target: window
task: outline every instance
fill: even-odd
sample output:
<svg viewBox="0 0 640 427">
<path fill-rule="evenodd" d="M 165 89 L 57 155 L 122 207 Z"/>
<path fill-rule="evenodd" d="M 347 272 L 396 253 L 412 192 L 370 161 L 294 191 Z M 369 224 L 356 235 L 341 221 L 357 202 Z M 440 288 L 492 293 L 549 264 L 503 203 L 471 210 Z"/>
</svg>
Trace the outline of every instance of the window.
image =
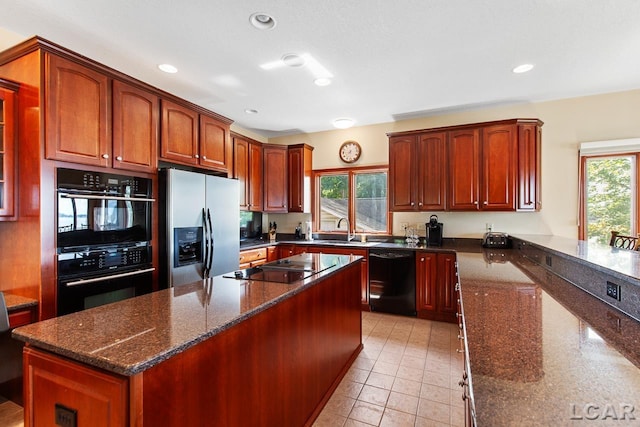
<svg viewBox="0 0 640 427">
<path fill-rule="evenodd" d="M 598 148 L 581 146 L 580 181 L 580 216 L 579 239 L 605 244 L 609 244 L 611 231 L 615 230 L 625 235 L 636 235 L 640 230 L 638 214 L 638 168 L 640 164 L 640 147 L 633 145 L 619 147 L 620 143 L 615 141 L 606 141 L 597 143 L 586 143 L 599 146 Z M 628 150 L 634 148 L 639 151 L 621 153 L 620 150 Z"/>
<path fill-rule="evenodd" d="M 362 168 L 314 171 L 315 191 L 314 227 L 316 232 L 346 232 L 346 224 L 343 220 L 338 229 L 338 223 L 341 218 L 348 218 L 352 233 L 377 234 L 390 234 L 389 226 L 387 188 L 387 168 Z"/>
</svg>

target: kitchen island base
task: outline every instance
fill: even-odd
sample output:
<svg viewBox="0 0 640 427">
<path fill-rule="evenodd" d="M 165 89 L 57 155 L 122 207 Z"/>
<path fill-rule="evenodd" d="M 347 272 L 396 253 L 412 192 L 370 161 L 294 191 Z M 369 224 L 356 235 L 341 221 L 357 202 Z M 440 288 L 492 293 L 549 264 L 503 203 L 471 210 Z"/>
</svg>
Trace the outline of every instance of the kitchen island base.
<svg viewBox="0 0 640 427">
<path fill-rule="evenodd" d="M 101 376 L 112 376 L 115 382 L 125 380 L 125 403 L 120 406 L 120 414 L 109 415 L 110 422 L 100 425 L 151 426 L 196 426 L 279 425 L 296 426 L 311 425 L 361 350 L 362 323 L 360 309 L 360 262 L 354 262 L 302 291 L 143 371 L 127 377 L 109 373 L 36 348 L 36 352 Z M 66 373 L 57 371 L 45 372 L 46 367 L 34 368 L 29 355 L 34 350 L 28 346 L 25 355 L 25 426 L 54 425 L 52 405 L 58 404 L 77 412 L 78 419 L 93 407 L 86 400 L 92 397 L 92 386 L 83 393 L 57 393 L 55 401 L 45 401 L 48 409 L 42 410 L 42 397 L 57 388 L 62 389 L 75 382 L 73 369 Z M 44 377 L 50 378 L 46 385 L 36 379 Z"/>
</svg>

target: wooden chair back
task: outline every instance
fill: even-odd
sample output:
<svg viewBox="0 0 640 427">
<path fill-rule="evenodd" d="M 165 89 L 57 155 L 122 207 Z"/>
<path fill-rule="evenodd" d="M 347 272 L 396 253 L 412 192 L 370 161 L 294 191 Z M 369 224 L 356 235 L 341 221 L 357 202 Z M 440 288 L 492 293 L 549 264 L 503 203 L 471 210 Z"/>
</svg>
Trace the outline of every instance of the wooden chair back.
<svg viewBox="0 0 640 427">
<path fill-rule="evenodd" d="M 616 231 L 611 231 L 610 246 L 617 248 L 629 250 L 638 250 L 640 245 L 640 238 L 637 236 L 632 236 L 622 235 Z"/>
</svg>

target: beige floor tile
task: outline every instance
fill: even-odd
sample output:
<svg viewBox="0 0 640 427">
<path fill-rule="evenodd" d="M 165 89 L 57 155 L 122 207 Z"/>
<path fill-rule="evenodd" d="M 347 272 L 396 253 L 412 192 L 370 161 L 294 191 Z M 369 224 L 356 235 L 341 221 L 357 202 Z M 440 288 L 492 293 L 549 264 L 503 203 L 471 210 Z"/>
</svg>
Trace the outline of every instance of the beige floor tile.
<svg viewBox="0 0 640 427">
<path fill-rule="evenodd" d="M 422 382 L 414 381 L 396 377 L 396 378 L 391 389 L 393 391 L 417 397 L 420 397 L 420 393 L 422 385 Z"/>
<path fill-rule="evenodd" d="M 416 416 L 406 413 L 398 411 L 388 408 L 386 408 L 383 415 L 380 425 L 380 427 L 414 427 Z"/>
<path fill-rule="evenodd" d="M 356 382 L 343 379 L 336 389 L 334 394 L 338 394 L 344 396 L 350 397 L 356 399 L 362 389 L 364 384 Z"/>
<path fill-rule="evenodd" d="M 347 419 L 344 425 L 344 427 L 371 427 L 371 424 L 366 423 L 351 419 Z"/>
<path fill-rule="evenodd" d="M 411 356 L 405 354 L 402 358 L 400 362 L 400 365 L 418 369 L 424 369 L 426 358 L 426 357 L 423 358 Z"/>
<path fill-rule="evenodd" d="M 351 411 L 356 401 L 356 399 L 342 395 L 334 394 L 329 400 L 325 406 L 322 412 L 328 412 L 345 417 L 346 418 Z"/>
<path fill-rule="evenodd" d="M 429 419 L 424 418 L 420 417 L 416 417 L 415 427 L 449 427 L 449 423 L 443 423 Z"/>
<path fill-rule="evenodd" d="M 450 395 L 450 389 L 448 388 L 440 387 L 429 384 L 423 383 L 421 390 L 420 397 L 422 399 L 426 399 L 445 404 L 449 405 L 451 400 Z"/>
<path fill-rule="evenodd" d="M 424 376 L 424 371 L 421 369 L 417 369 L 404 366 L 399 366 L 398 370 L 395 377 L 400 378 L 407 379 L 415 381 L 422 381 Z"/>
<path fill-rule="evenodd" d="M 420 417 L 429 419 L 443 423 L 448 424 L 450 420 L 450 407 L 449 405 L 420 398 L 418 405 L 418 411 L 417 415 Z"/>
<path fill-rule="evenodd" d="M 357 400 L 363 401 L 377 405 L 382 406 L 386 406 L 387 402 L 390 392 L 389 390 L 368 385 L 364 385 L 364 386 L 359 395 Z"/>
<path fill-rule="evenodd" d="M 378 360 L 370 371 L 374 372 L 394 376 L 396 375 L 399 367 L 399 364 Z"/>
<path fill-rule="evenodd" d="M 392 388 L 395 377 L 390 375 L 380 374 L 381 373 L 372 372 L 367 379 L 366 384 L 369 385 L 389 390 Z"/>
<path fill-rule="evenodd" d="M 366 402 L 361 401 L 357 401 L 354 406 L 348 418 L 351 419 L 369 424 L 375 425 L 379 425 L 384 411 L 384 407 Z"/>
<path fill-rule="evenodd" d="M 425 370 L 422 378 L 422 382 L 446 388 L 451 388 L 452 381 L 452 377 L 449 372 L 443 371 L 439 371 Z"/>
<path fill-rule="evenodd" d="M 327 411 L 323 411 L 318 417 L 313 424 L 313 427 L 343 427 L 347 419 L 346 417 L 340 416 Z"/>
<path fill-rule="evenodd" d="M 361 383 L 365 383 L 370 373 L 368 370 L 364 370 L 352 367 L 351 367 L 347 373 L 344 378 L 348 380 Z"/>
<path fill-rule="evenodd" d="M 417 414 L 417 410 L 419 399 L 418 397 L 408 395 L 392 391 L 391 392 L 387 401 L 387 408 L 389 408 L 408 413 L 413 415 Z"/>
</svg>

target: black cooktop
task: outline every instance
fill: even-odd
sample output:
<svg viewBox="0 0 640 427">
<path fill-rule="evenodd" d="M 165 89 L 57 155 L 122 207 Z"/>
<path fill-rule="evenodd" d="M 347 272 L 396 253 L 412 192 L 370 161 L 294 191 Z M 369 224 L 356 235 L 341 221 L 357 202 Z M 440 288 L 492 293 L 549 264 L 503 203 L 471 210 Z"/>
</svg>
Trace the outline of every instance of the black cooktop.
<svg viewBox="0 0 640 427">
<path fill-rule="evenodd" d="M 287 258 L 267 263 L 257 267 L 253 267 L 237 271 L 224 275 L 225 278 L 234 278 L 240 280 L 247 280 L 268 281 L 280 283 L 292 283 L 309 277 L 334 266 L 332 263 L 328 264 L 320 263 L 316 262 L 317 258 L 305 253 Z"/>
</svg>

